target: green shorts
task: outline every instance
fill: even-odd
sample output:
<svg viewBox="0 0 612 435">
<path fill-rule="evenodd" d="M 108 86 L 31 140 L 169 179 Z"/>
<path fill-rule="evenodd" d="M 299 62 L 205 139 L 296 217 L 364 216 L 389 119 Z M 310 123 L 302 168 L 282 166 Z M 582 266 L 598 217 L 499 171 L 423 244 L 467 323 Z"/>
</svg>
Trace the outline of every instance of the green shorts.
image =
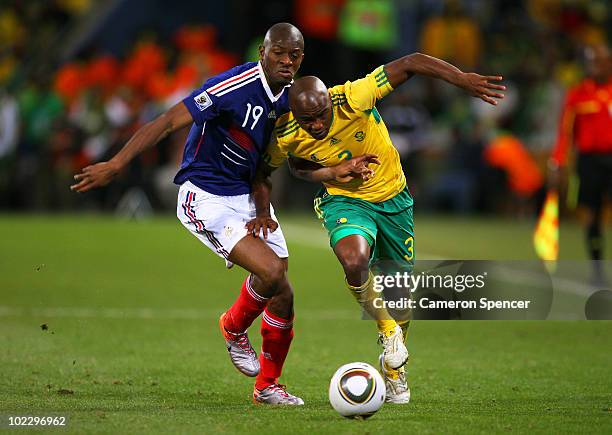
<svg viewBox="0 0 612 435">
<path fill-rule="evenodd" d="M 328 232 L 332 249 L 339 240 L 350 235 L 360 235 L 364 237 L 372 248 L 370 264 L 384 260 L 389 260 L 411 266 L 414 264 L 415 255 L 413 213 L 413 200 L 407 187 L 401 193 L 386 201 L 379 203 L 375 203 L 339 195 L 329 195 L 324 188 L 316 196 L 314 202 L 315 211 Z"/>
</svg>

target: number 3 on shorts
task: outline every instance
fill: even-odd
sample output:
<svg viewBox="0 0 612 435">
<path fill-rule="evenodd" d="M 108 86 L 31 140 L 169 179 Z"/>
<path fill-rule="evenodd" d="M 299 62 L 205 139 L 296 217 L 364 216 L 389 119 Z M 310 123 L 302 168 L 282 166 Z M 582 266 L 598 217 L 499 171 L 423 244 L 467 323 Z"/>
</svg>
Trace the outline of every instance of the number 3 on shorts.
<svg viewBox="0 0 612 435">
<path fill-rule="evenodd" d="M 414 256 L 414 240 L 413 236 L 412 236 L 407 239 L 406 239 L 404 243 L 407 247 L 407 250 L 408 254 L 404 255 L 404 258 L 408 261 L 412 260 Z"/>
</svg>

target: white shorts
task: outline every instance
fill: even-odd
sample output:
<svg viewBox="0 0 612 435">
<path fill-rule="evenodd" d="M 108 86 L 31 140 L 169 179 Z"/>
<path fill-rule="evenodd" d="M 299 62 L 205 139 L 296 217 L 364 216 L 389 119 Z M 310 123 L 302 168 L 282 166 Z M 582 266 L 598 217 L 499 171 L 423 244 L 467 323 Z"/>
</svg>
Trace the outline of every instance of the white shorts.
<svg viewBox="0 0 612 435">
<path fill-rule="evenodd" d="M 215 253 L 226 260 L 227 267 L 231 267 L 228 257 L 234 247 L 241 239 L 247 235 L 245 224 L 256 217 L 256 209 L 250 194 L 231 196 L 218 196 L 205 191 L 188 181 L 180 186 L 177 204 L 177 217 L 190 232 Z M 275 253 L 281 258 L 288 258 L 288 252 L 285 239 L 280 226 L 273 233 L 269 233 L 266 242 Z M 278 222 L 272 206 L 270 206 L 272 218 Z"/>
</svg>

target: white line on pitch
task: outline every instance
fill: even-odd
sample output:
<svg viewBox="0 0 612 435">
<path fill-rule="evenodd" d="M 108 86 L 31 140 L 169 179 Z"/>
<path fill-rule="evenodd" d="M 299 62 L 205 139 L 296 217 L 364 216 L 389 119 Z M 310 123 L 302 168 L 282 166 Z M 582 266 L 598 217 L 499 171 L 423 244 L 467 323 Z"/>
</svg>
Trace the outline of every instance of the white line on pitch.
<svg viewBox="0 0 612 435">
<path fill-rule="evenodd" d="M 0 317 L 30 317 L 53 318 L 85 318 L 132 319 L 142 319 L 189 320 L 216 319 L 224 309 L 212 310 L 182 309 L 166 309 L 142 307 L 138 308 L 76 307 L 41 307 L 37 308 L 31 307 L 0 306 Z M 360 318 L 360 311 L 356 305 L 355 309 L 343 309 L 331 310 L 327 309 L 317 310 L 309 309 L 300 311 L 299 317 L 308 320 L 351 320 Z"/>
<path fill-rule="evenodd" d="M 301 245 L 324 249 L 330 249 L 327 236 L 323 228 L 317 229 L 311 226 L 296 224 L 281 224 L 288 242 L 293 242 Z M 543 275 L 523 270 L 518 270 L 501 264 L 504 260 L 500 260 L 496 266 L 496 270 L 503 273 L 502 275 L 517 284 L 538 285 L 542 284 L 545 275 Z M 562 292 L 575 295 L 582 296 L 590 294 L 593 291 L 589 285 L 575 280 L 552 275 L 553 288 Z M 429 253 L 418 252 L 418 258 L 421 260 L 432 260 L 436 261 L 453 259 Z"/>
</svg>

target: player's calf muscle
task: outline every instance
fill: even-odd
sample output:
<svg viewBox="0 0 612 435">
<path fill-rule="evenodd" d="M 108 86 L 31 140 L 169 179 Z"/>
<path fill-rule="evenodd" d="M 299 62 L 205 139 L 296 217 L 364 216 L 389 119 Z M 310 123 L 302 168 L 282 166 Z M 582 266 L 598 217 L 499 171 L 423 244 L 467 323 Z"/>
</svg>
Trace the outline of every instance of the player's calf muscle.
<svg viewBox="0 0 612 435">
<path fill-rule="evenodd" d="M 271 298 L 268 304 L 268 310 L 279 317 L 287 319 L 292 317 L 293 313 L 293 292 L 288 282 L 287 281 L 279 289 L 279 290 L 275 296 Z"/>
</svg>

